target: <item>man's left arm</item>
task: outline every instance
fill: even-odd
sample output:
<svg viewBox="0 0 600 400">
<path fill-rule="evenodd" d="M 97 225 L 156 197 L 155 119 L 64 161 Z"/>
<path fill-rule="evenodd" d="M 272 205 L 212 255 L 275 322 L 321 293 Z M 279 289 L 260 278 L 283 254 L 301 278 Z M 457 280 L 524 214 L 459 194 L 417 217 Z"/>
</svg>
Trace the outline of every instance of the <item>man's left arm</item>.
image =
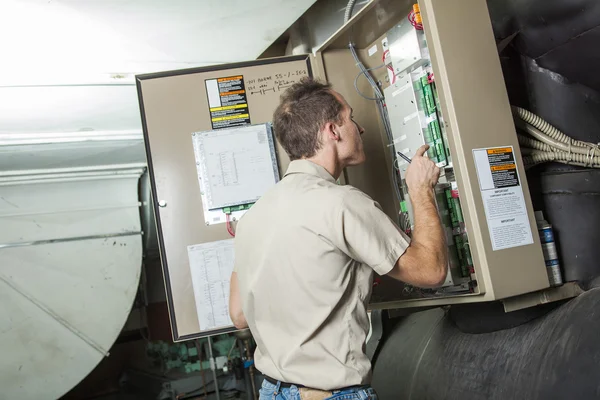
<svg viewBox="0 0 600 400">
<path fill-rule="evenodd" d="M 248 328 L 248 324 L 245 317 L 243 313 L 241 300 L 239 290 L 239 285 L 238 281 L 237 272 L 234 271 L 231 276 L 230 285 L 229 310 L 230 317 L 234 325 L 238 329 L 244 329 Z"/>
</svg>

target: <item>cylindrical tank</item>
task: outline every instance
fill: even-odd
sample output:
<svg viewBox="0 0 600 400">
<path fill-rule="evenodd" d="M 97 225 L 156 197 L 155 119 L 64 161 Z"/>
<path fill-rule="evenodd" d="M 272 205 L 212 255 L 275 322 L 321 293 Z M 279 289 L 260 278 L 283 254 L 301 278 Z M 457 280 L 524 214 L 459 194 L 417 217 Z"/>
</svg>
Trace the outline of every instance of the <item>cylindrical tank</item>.
<svg viewBox="0 0 600 400">
<path fill-rule="evenodd" d="M 578 170 L 576 171 L 552 171 L 541 174 L 540 179 L 541 192 L 546 216 L 548 221 L 553 225 L 558 253 L 563 272 L 564 281 L 580 281 L 585 287 L 592 280 L 600 275 L 600 248 L 597 244 L 600 237 L 600 170 Z"/>
<path fill-rule="evenodd" d="M 465 333 L 459 330 L 448 314 L 440 308 L 411 315 L 399 322 L 387 336 L 374 364 L 373 385 L 379 395 L 380 400 L 442 400 L 464 399 L 475 400 L 518 400 L 587 399 L 600 398 L 600 342 L 598 338 L 600 323 L 598 312 L 600 305 L 600 288 L 595 288 L 569 301 L 543 316 L 514 328 L 479 334 Z"/>
<path fill-rule="evenodd" d="M 113 137 L 88 141 L 85 133 L 79 133 L 78 140 L 70 142 L 46 135 L 48 142 L 37 145 L 17 142 L 6 149 L 0 146 L 4 155 L 0 160 L 0 399 L 57 399 L 81 381 L 104 358 L 119 335 L 129 315 L 138 289 L 143 253 L 138 190 L 139 178 L 144 171 L 142 138 L 133 141 Z M 139 154 L 137 162 L 131 162 L 132 154 Z"/>
</svg>

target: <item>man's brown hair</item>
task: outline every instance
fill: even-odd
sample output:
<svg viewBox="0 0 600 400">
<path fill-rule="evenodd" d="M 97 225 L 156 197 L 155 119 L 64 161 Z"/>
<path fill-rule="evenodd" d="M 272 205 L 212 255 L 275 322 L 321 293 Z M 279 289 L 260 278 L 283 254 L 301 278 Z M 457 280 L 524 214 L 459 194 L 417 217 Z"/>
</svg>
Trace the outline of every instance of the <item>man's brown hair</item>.
<svg viewBox="0 0 600 400">
<path fill-rule="evenodd" d="M 311 78 L 305 77 L 287 89 L 281 97 L 280 103 L 274 113 L 273 120 L 273 127 L 277 138 L 291 160 L 313 157 L 321 147 L 319 133 L 325 123 L 333 122 L 341 126 L 342 120 L 341 112 L 343 109 L 343 105 L 332 92 L 329 84 L 322 83 Z"/>
</svg>

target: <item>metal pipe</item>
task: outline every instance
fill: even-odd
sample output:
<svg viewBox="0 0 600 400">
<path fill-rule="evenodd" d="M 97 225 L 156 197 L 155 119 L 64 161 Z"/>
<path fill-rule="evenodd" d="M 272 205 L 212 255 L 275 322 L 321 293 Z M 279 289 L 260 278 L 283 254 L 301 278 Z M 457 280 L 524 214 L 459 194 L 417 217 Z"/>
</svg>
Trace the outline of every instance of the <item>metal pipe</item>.
<svg viewBox="0 0 600 400">
<path fill-rule="evenodd" d="M 94 235 L 73 237 L 65 238 L 51 239 L 23 242 L 10 243 L 0 244 L 0 249 L 3 249 L 17 247 L 24 247 L 29 246 L 51 244 L 78 241 L 97 239 L 102 239 L 128 236 L 141 235 L 144 233 L 141 231 L 131 231 L 129 232 L 125 232 L 105 234 Z"/>
<path fill-rule="evenodd" d="M 247 397 L 248 400 L 253 400 L 254 396 L 253 397 L 252 386 L 250 380 L 250 376 L 249 371 L 245 368 L 243 368 L 244 374 L 245 382 Z M 238 346 L 240 354 L 240 356 L 243 362 L 244 356 L 244 344 L 242 340 L 238 340 Z"/>
<path fill-rule="evenodd" d="M 216 363 L 213 354 L 212 342 L 212 338 L 208 335 L 208 343 L 209 351 L 210 365 L 213 375 L 213 379 L 215 387 L 215 391 L 217 400 L 220 400 L 220 393 L 218 380 L 216 370 Z"/>
<path fill-rule="evenodd" d="M 128 179 L 132 178 L 139 179 L 141 172 L 140 174 L 120 175 L 116 174 L 112 175 L 94 176 L 85 176 L 69 178 L 45 178 L 33 180 L 22 180 L 16 181 L 4 182 L 0 179 L 0 186 L 11 186 L 32 184 L 45 183 L 64 183 L 68 182 L 89 181 L 97 180 L 118 179 Z"/>
<path fill-rule="evenodd" d="M 134 176 L 143 174 L 143 169 L 127 169 L 123 170 L 92 171 L 84 172 L 71 172 L 51 174 L 26 175 L 22 176 L 8 176 L 0 177 L 0 182 L 18 182 L 25 181 L 65 179 L 94 177 L 109 177 L 125 175 L 129 175 Z"/>
<path fill-rule="evenodd" d="M 84 166 L 76 167 L 54 168 L 46 169 L 24 170 L 4 171 L 0 171 L 0 177 L 7 176 L 39 175 L 43 175 L 67 173 L 89 172 L 96 171 L 108 171 L 128 169 L 146 169 L 146 163 L 132 163 L 130 164 L 120 164 L 102 165 Z"/>
<path fill-rule="evenodd" d="M 87 207 L 66 209 L 48 210 L 27 211 L 23 212 L 0 213 L 0 218 L 20 217 L 38 215 L 57 214 L 78 212 L 99 211 L 117 209 L 138 208 L 142 205 L 140 201 L 136 203 L 130 203 L 109 205 L 98 207 Z"/>
<path fill-rule="evenodd" d="M 249 368 L 250 378 L 252 387 L 252 391 L 253 399 L 257 400 L 257 395 L 255 381 L 255 376 L 254 367 L 252 364 Z M 253 359 L 250 351 L 250 344 L 249 339 L 244 340 L 245 343 L 247 359 L 251 360 Z"/>
<path fill-rule="evenodd" d="M 122 131 L 104 131 L 82 132 L 41 133 L 13 134 L 3 134 L 0 140 L 0 145 L 8 145 L 12 146 L 19 145 L 44 144 L 52 144 L 69 142 L 102 141 L 143 140 L 143 133 L 139 130 L 124 130 Z"/>
<path fill-rule="evenodd" d="M 198 359 L 201 376 L 204 393 L 204 399 L 206 399 L 208 394 L 207 391 L 207 386 L 206 379 L 204 371 L 202 364 L 202 350 L 199 338 L 194 341 L 197 351 L 198 355 Z"/>
</svg>

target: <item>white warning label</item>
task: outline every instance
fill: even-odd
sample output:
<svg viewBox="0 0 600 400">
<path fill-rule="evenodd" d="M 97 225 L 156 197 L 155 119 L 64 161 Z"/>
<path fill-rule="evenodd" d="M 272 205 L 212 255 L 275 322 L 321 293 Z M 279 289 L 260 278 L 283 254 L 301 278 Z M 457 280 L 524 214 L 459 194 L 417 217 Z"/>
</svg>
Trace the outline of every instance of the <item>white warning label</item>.
<svg viewBox="0 0 600 400">
<path fill-rule="evenodd" d="M 493 250 L 499 250 L 526 245 L 534 243 L 519 176 L 515 162 L 513 146 L 479 149 L 472 150 L 477 172 Z"/>
</svg>

